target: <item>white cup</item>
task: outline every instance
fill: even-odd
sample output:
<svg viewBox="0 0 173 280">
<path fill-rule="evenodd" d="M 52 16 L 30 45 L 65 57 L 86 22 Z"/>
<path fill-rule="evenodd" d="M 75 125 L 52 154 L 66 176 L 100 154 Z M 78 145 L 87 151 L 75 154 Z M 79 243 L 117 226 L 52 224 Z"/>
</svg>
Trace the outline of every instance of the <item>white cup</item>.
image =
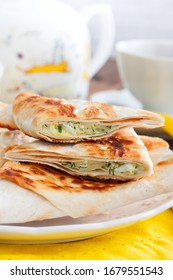
<svg viewBox="0 0 173 280">
<path fill-rule="evenodd" d="M 133 94 L 136 97 L 142 102 L 145 108 L 150 110 L 159 111 L 173 116 L 173 41 L 169 40 L 128 40 L 119 42 L 116 45 L 117 57 L 117 61 L 119 69 L 120 75 L 124 84 Z"/>
</svg>

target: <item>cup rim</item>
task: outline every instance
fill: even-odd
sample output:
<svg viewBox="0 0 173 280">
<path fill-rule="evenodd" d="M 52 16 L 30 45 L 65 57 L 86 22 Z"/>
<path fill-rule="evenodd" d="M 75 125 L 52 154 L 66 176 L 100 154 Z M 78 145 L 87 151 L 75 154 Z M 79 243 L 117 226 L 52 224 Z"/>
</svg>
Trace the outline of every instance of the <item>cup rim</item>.
<svg viewBox="0 0 173 280">
<path fill-rule="evenodd" d="M 122 40 L 117 42 L 115 48 L 116 46 L 116 51 L 119 53 L 125 54 L 136 57 L 144 59 L 148 59 L 158 61 L 164 61 L 166 62 L 171 61 L 172 63 L 173 59 L 173 56 L 165 56 L 157 55 L 157 56 L 141 53 L 136 53 L 128 49 L 128 46 L 134 44 L 138 44 L 138 45 L 142 44 L 149 45 L 162 45 L 166 46 L 169 45 L 173 47 L 173 40 L 165 39 L 131 39 L 127 40 Z"/>
</svg>

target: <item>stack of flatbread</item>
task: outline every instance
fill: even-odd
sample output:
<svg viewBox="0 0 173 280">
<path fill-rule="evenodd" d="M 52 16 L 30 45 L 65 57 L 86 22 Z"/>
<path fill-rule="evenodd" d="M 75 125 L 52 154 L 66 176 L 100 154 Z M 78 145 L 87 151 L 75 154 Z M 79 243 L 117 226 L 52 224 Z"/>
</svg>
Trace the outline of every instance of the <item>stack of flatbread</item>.
<svg viewBox="0 0 173 280">
<path fill-rule="evenodd" d="M 144 136 L 138 136 L 133 128 L 140 127 L 148 129 L 163 126 L 163 119 L 160 115 L 144 110 L 109 105 L 101 103 L 78 100 L 66 100 L 43 97 L 33 93 L 20 93 L 12 104 L 0 104 L 0 154 L 1 159 L 0 176 L 0 224 L 21 223 L 36 220 L 41 220 L 65 216 L 76 218 L 94 214 L 107 213 L 118 207 L 173 190 L 173 177 L 172 173 L 173 163 L 173 154 L 168 145 L 163 139 Z"/>
</svg>

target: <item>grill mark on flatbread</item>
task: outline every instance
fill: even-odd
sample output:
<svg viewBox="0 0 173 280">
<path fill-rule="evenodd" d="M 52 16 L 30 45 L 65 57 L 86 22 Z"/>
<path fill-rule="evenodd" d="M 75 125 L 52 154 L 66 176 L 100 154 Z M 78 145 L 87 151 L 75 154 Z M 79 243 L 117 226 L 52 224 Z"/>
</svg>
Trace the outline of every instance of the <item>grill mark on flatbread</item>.
<svg viewBox="0 0 173 280">
<path fill-rule="evenodd" d="M 74 117 L 72 118 L 76 117 L 75 112 L 74 114 L 75 108 L 75 107 L 69 104 L 65 104 L 67 105 L 64 105 L 58 108 L 58 111 L 61 116 L 67 115 L 65 116 L 69 117 Z"/>
<path fill-rule="evenodd" d="M 0 123 L 0 128 L 5 128 L 11 130 L 15 130 L 16 128 L 16 126 L 9 125 L 7 124 L 1 123 L 1 120 Z"/>
<path fill-rule="evenodd" d="M 108 137 L 110 138 L 106 141 L 111 145 L 111 147 L 113 154 L 117 155 L 122 158 L 125 153 L 125 151 L 129 150 L 129 145 L 133 145 L 134 143 L 134 142 L 130 140 L 120 139 L 113 137 Z"/>
<path fill-rule="evenodd" d="M 93 181 L 91 185 L 89 186 L 84 183 L 85 184 L 81 184 L 81 186 L 82 190 L 80 191 L 85 190 L 89 190 L 103 192 L 107 191 L 113 188 L 115 188 L 121 185 L 126 185 L 130 182 L 128 181 L 120 181 L 107 180 L 107 184 L 101 184 L 104 182 L 100 180 L 102 179 L 95 181 L 97 180 L 92 180 L 92 178 L 87 177 L 87 184 L 89 180 L 90 181 Z M 100 182 L 100 188 L 96 183 Z M 132 182 L 132 181 L 133 180 L 129 181 Z"/>
<path fill-rule="evenodd" d="M 43 172 L 39 169 L 33 166 L 31 166 L 30 169 L 30 171 L 36 175 L 45 175 L 45 172 Z"/>
<path fill-rule="evenodd" d="M 166 160 L 162 161 L 157 164 L 158 166 L 162 166 L 172 164 L 173 162 L 173 158 L 169 158 Z"/>
<path fill-rule="evenodd" d="M 111 143 L 111 148 L 113 148 L 113 153 L 119 156 L 120 157 L 122 157 L 123 156 L 125 151 L 124 148 L 124 147 L 121 141 L 118 139 L 111 137 L 113 138 L 109 138 L 108 142 L 109 142 L 110 145 Z"/>
<path fill-rule="evenodd" d="M 114 118 L 118 115 L 117 114 L 114 109 L 107 104 L 101 103 L 97 103 L 97 105 L 94 101 L 94 105 L 87 108 L 84 108 L 82 113 L 81 116 L 82 117 L 84 117 L 86 119 L 90 119 L 92 115 L 95 119 L 103 118 L 101 117 L 110 118 Z"/>
<path fill-rule="evenodd" d="M 21 179 L 21 177 L 24 182 L 24 188 L 27 188 L 25 187 L 25 183 L 26 183 L 34 188 L 33 184 L 33 180 L 29 179 L 31 178 L 26 177 L 27 175 L 27 173 L 20 170 L 20 173 L 18 170 L 11 168 L 7 169 L 9 170 L 4 170 L 4 172 L 2 172 L 2 177 L 7 178 L 11 181 L 20 185 L 19 183 Z"/>
<path fill-rule="evenodd" d="M 27 178 L 26 179 L 26 183 L 28 184 L 32 184 L 33 182 L 31 179 Z"/>
<path fill-rule="evenodd" d="M 114 156 L 115 155 L 122 157 L 126 154 L 126 155 L 129 154 L 129 153 L 132 149 L 135 156 L 135 152 L 137 156 L 137 149 L 135 149 L 135 144 L 137 144 L 136 138 L 131 140 L 124 137 L 123 136 L 123 132 L 126 132 L 123 129 L 111 136 L 106 139 L 101 139 L 96 142 L 99 143 L 107 145 L 107 150 L 109 150 L 109 154 Z M 98 151 L 101 152 L 101 149 Z M 104 155 L 104 150 L 103 153 Z M 130 137 L 130 134 L 129 135 Z M 96 147 L 96 144 L 95 145 Z"/>
<path fill-rule="evenodd" d="M 81 192 L 84 190 L 90 190 L 102 192 L 107 191 L 110 189 L 115 188 L 120 184 L 117 182 L 110 180 L 107 182 L 99 180 L 89 180 L 89 178 L 82 178 L 76 177 L 69 175 L 65 177 L 63 171 L 58 171 L 53 168 L 47 168 L 47 166 L 37 164 L 33 163 L 24 163 L 12 162 L 8 161 L 10 162 L 6 162 L 0 170 L 0 177 L 7 179 L 15 183 L 24 188 L 36 191 L 37 185 L 41 183 L 43 185 L 47 188 L 51 188 L 58 191 L 63 190 L 77 192 Z M 128 184 L 128 182 L 121 182 L 120 185 L 124 184 Z M 33 181 L 31 177 L 35 179 Z"/>
<path fill-rule="evenodd" d="M 40 97 L 38 95 L 34 94 L 31 96 L 29 96 L 25 99 L 27 99 L 27 103 L 28 102 L 32 101 L 33 103 L 33 101 L 38 99 Z M 25 95 L 25 93 L 21 93 L 20 96 L 20 98 L 23 98 Z"/>
<path fill-rule="evenodd" d="M 45 104 L 57 105 L 58 106 L 63 104 L 62 100 L 59 100 L 49 99 L 45 101 Z"/>
<path fill-rule="evenodd" d="M 46 105 L 51 105 L 52 107 L 52 105 L 57 107 L 57 110 L 61 117 L 62 116 L 66 115 L 68 117 L 76 117 L 75 111 L 75 107 L 73 105 L 69 104 L 63 104 L 62 100 L 57 100 L 49 99 L 45 100 L 45 102 Z"/>
<path fill-rule="evenodd" d="M 37 112 L 42 113 L 48 111 L 49 111 L 49 117 L 54 117 L 58 114 L 57 113 L 61 116 L 74 117 L 72 118 L 76 117 L 75 113 L 75 108 L 73 105 L 69 104 L 63 104 L 63 101 L 61 100 L 52 99 L 45 97 L 41 97 L 37 95 L 33 95 L 35 96 L 26 96 L 25 100 L 22 103 L 20 107 L 23 106 L 24 107 L 30 102 L 32 102 L 32 106 L 35 107 L 36 105 L 37 111 Z M 42 100 L 42 106 L 40 109 L 39 107 L 37 108 L 38 104 L 38 100 L 41 98 Z M 19 110 L 20 112 L 20 108 L 18 109 L 16 105 L 16 108 L 15 105 L 13 109 L 14 113 L 18 113 Z M 25 94 L 21 94 L 19 97 L 19 100 L 25 96 Z M 54 113 L 51 109 L 53 108 L 55 110 L 56 108 L 56 111 Z M 47 106 L 44 106 L 45 105 Z"/>
<path fill-rule="evenodd" d="M 88 184 L 89 180 L 92 184 L 92 182 L 98 184 L 99 182 L 100 188 L 103 188 L 108 187 L 107 184 L 113 184 L 111 185 L 115 187 L 115 184 L 125 184 L 130 182 L 137 181 L 137 179 L 131 180 L 133 179 L 126 180 L 122 181 L 124 180 L 107 179 L 105 183 L 105 180 L 101 178 L 97 178 L 88 176 L 77 176 L 75 177 L 77 178 L 81 179 L 81 182 L 78 183 L 82 183 L 85 179 L 86 182 L 86 179 Z M 77 183 L 77 180 L 75 180 L 73 181 Z M 73 174 L 74 178 L 75 176 Z"/>
<path fill-rule="evenodd" d="M 27 177 L 30 176 L 36 176 L 34 177 L 41 175 L 41 173 L 42 173 L 42 177 L 45 179 L 38 180 L 36 181 L 43 184 L 50 188 L 58 190 L 62 189 L 69 190 L 72 188 L 64 185 L 63 187 L 59 186 L 55 183 L 51 182 L 46 179 L 46 172 L 41 172 L 39 171 L 41 170 L 35 170 L 32 174 L 31 170 L 33 170 L 37 168 L 38 167 L 33 167 L 35 168 L 29 168 L 29 172 L 31 173 L 25 172 L 24 172 L 20 169 L 12 169 L 14 168 L 4 169 L 4 170 L 0 172 L 1 174 L 1 178 L 9 178 L 7 179 L 17 184 L 23 188 L 32 190 L 37 189 L 37 187 L 34 181 Z M 25 163 L 22 164 L 26 165 Z"/>
<path fill-rule="evenodd" d="M 145 119 L 145 117 L 139 117 L 137 116 L 133 118 L 128 118 L 128 122 L 130 122 L 141 121 Z M 126 119 L 121 119 L 120 122 L 123 123 L 127 121 Z M 152 119 L 148 117 L 148 120 L 150 120 Z M 117 122 L 118 122 L 118 121 L 117 120 Z"/>
<path fill-rule="evenodd" d="M 65 176 L 61 175 L 63 176 L 60 176 L 60 180 L 63 181 L 66 179 Z"/>
</svg>

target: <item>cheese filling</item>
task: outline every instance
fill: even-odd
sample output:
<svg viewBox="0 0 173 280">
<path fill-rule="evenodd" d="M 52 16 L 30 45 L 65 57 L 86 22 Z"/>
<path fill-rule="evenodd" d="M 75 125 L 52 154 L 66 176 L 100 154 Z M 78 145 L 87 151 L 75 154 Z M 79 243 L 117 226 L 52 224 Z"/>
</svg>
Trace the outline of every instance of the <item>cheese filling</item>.
<svg viewBox="0 0 173 280">
<path fill-rule="evenodd" d="M 103 135 L 113 130 L 113 126 L 111 125 L 105 125 L 101 124 L 98 122 L 75 122 L 69 121 L 67 122 L 55 122 L 44 124 L 42 127 L 42 133 L 44 133 L 48 135 L 52 135 L 59 138 L 64 138 L 68 139 L 76 137 L 83 137 L 84 135 L 89 137 Z"/>
<path fill-rule="evenodd" d="M 82 173 L 95 172 L 104 175 L 112 175 L 112 177 L 116 175 L 121 175 L 132 176 L 140 174 L 141 172 L 145 170 L 145 167 L 141 164 L 140 163 L 118 162 L 107 161 L 103 162 L 99 161 L 85 160 L 86 161 L 70 162 L 59 162 L 59 164 L 60 164 L 68 169 L 70 169 L 78 171 L 78 172 L 84 174 Z"/>
</svg>

